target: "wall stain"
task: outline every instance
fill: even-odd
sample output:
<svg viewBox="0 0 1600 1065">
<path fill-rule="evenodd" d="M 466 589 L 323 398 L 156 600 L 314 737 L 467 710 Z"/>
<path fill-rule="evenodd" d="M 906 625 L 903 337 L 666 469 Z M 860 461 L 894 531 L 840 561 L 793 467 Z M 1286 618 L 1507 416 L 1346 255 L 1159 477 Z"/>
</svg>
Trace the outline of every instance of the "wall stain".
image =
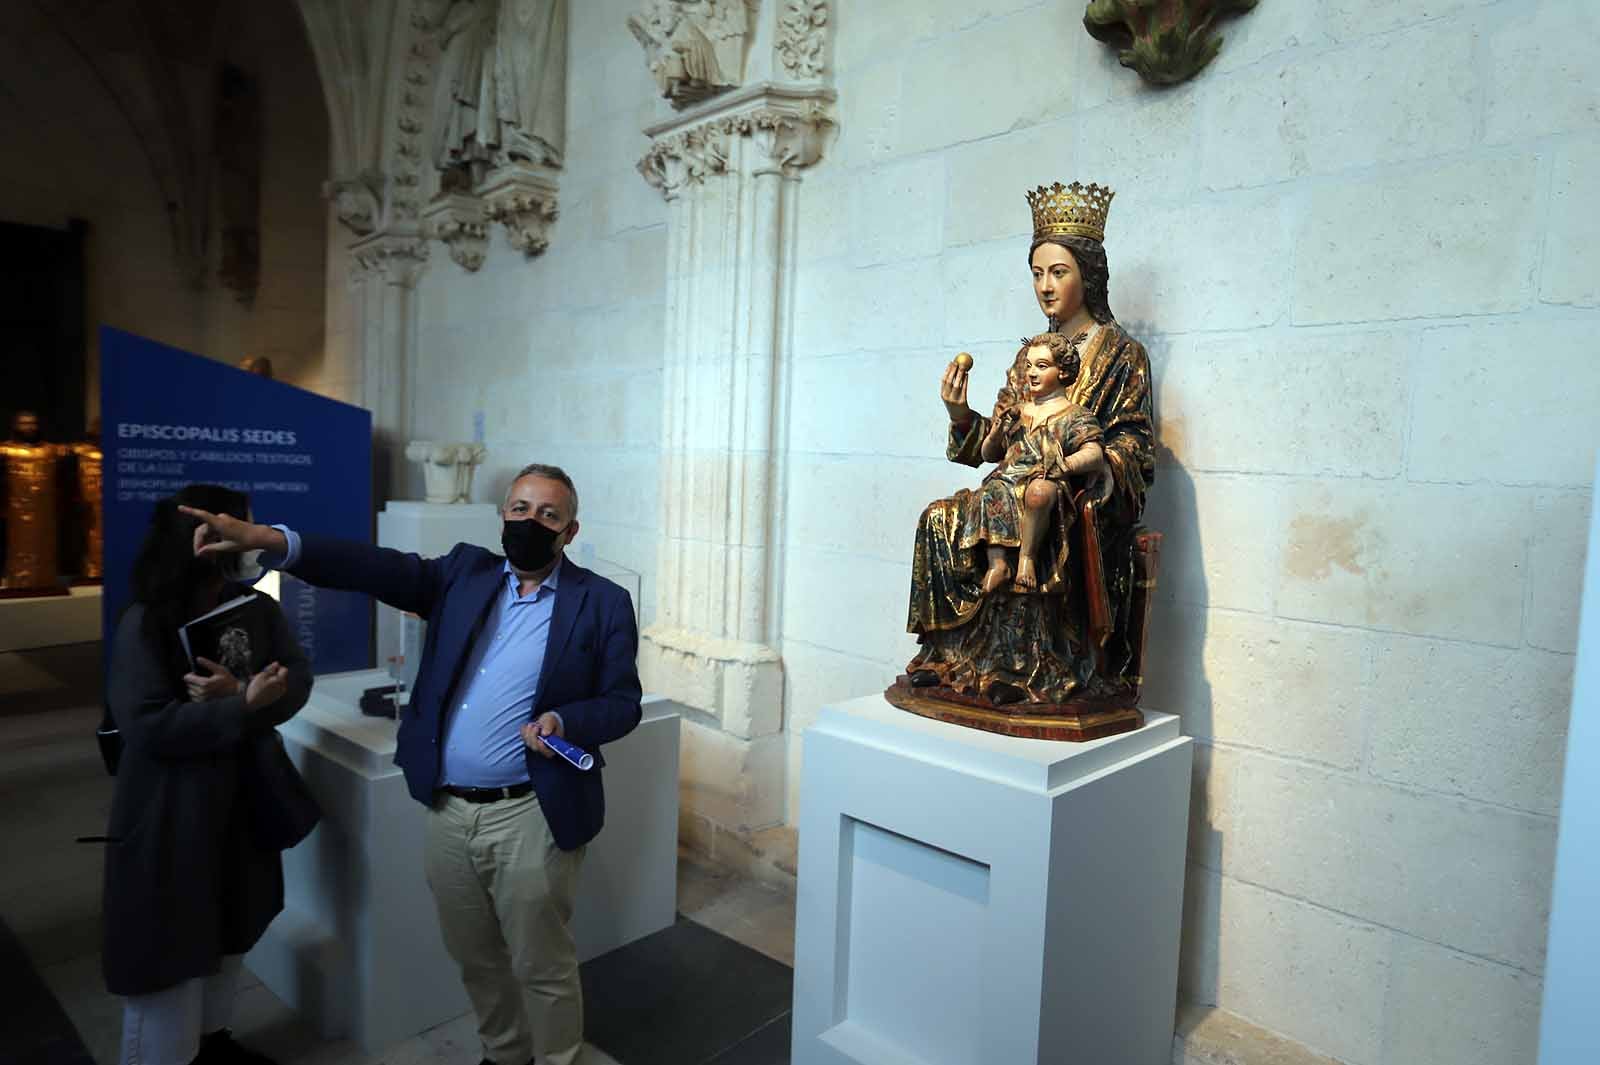
<svg viewBox="0 0 1600 1065">
<path fill-rule="evenodd" d="M 1365 575 L 1367 571 L 1362 560 L 1362 531 L 1368 522 L 1364 515 L 1348 518 L 1334 518 L 1322 515 L 1300 514 L 1291 522 L 1288 549 L 1285 556 L 1285 568 L 1292 577 L 1308 580 L 1322 580 L 1331 575 L 1334 565 L 1355 575 Z"/>
<path fill-rule="evenodd" d="M 1155 448 L 1157 465 L 1180 465 L 1186 439 L 1184 420 L 1179 416 L 1161 417 L 1157 420 Z"/>
</svg>

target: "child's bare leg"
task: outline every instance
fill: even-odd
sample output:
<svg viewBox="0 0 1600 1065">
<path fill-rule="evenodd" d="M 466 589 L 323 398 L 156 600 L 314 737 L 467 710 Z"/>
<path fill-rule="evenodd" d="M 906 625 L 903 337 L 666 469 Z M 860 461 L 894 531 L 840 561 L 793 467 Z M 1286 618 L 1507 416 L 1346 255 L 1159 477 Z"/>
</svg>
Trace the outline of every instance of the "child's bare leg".
<svg viewBox="0 0 1600 1065">
<path fill-rule="evenodd" d="M 982 581 L 982 589 L 985 594 L 991 593 L 1009 582 L 1012 575 L 1010 566 L 1007 562 L 1005 548 L 990 545 L 987 549 L 989 567 Z"/>
<path fill-rule="evenodd" d="M 1058 491 L 1053 482 L 1040 478 L 1030 482 L 1025 492 L 1020 532 L 1022 541 L 1015 583 L 1021 590 L 1030 591 L 1038 587 L 1036 560 L 1049 520 L 1050 510 L 1054 507 Z"/>
</svg>

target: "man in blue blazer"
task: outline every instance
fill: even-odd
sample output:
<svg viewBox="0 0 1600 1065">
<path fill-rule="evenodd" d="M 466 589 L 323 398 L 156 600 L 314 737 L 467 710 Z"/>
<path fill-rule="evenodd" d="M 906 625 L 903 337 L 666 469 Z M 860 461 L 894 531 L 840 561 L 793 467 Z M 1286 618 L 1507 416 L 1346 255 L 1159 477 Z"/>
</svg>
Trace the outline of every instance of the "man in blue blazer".
<svg viewBox="0 0 1600 1065">
<path fill-rule="evenodd" d="M 409 707 L 400 721 L 396 755 L 411 794 L 428 808 L 424 868 L 436 901 L 445 945 L 459 965 L 477 1017 L 487 1065 L 572 1065 L 582 1051 L 582 1005 L 575 946 L 569 927 L 582 851 L 604 823 L 601 747 L 631 732 L 641 718 L 636 625 L 630 597 L 623 588 L 563 558 L 578 529 L 578 496 L 570 478 L 557 467 L 531 463 L 515 477 L 502 507 L 504 557 L 465 543 L 438 560 L 190 510 L 211 530 L 196 546 L 200 554 L 261 550 L 264 559 L 317 586 L 362 591 L 428 621 L 425 647 Z M 543 739 L 554 734 L 594 754 L 594 767 L 584 773 L 556 756 Z"/>
</svg>

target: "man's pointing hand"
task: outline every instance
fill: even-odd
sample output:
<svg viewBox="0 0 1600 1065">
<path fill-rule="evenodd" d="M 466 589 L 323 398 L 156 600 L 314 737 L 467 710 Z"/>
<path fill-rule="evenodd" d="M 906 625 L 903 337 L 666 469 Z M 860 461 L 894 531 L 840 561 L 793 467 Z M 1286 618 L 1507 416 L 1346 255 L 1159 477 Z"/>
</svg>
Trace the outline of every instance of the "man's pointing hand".
<svg viewBox="0 0 1600 1065">
<path fill-rule="evenodd" d="M 197 508 L 180 505 L 179 512 L 195 518 L 202 523 L 195 530 L 194 551 L 197 556 L 212 555 L 260 550 L 279 555 L 288 554 L 287 539 L 282 532 L 270 526 L 246 522 L 225 514 L 216 514 Z"/>
</svg>

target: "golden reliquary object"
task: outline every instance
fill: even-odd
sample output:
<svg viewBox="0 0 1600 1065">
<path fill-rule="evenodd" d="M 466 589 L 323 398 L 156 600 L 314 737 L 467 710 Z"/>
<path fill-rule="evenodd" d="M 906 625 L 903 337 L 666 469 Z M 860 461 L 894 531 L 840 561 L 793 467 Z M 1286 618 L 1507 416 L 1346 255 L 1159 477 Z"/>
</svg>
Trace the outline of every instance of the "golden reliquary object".
<svg viewBox="0 0 1600 1065">
<path fill-rule="evenodd" d="M 15 595 L 66 594 L 59 581 L 57 512 L 59 466 L 67 449 L 41 441 L 37 416 L 24 411 L 14 418 L 12 438 L 0 444 L 0 459 L 4 472 L 5 510 L 5 553 L 3 575 L 0 579 L 0 594 Z"/>
<path fill-rule="evenodd" d="M 76 495 L 74 511 L 80 536 L 81 556 L 79 563 L 79 579 L 85 581 L 94 582 L 103 579 L 103 558 L 104 540 L 103 517 L 103 453 L 99 444 L 91 439 L 67 446 L 76 457 Z"/>
</svg>

